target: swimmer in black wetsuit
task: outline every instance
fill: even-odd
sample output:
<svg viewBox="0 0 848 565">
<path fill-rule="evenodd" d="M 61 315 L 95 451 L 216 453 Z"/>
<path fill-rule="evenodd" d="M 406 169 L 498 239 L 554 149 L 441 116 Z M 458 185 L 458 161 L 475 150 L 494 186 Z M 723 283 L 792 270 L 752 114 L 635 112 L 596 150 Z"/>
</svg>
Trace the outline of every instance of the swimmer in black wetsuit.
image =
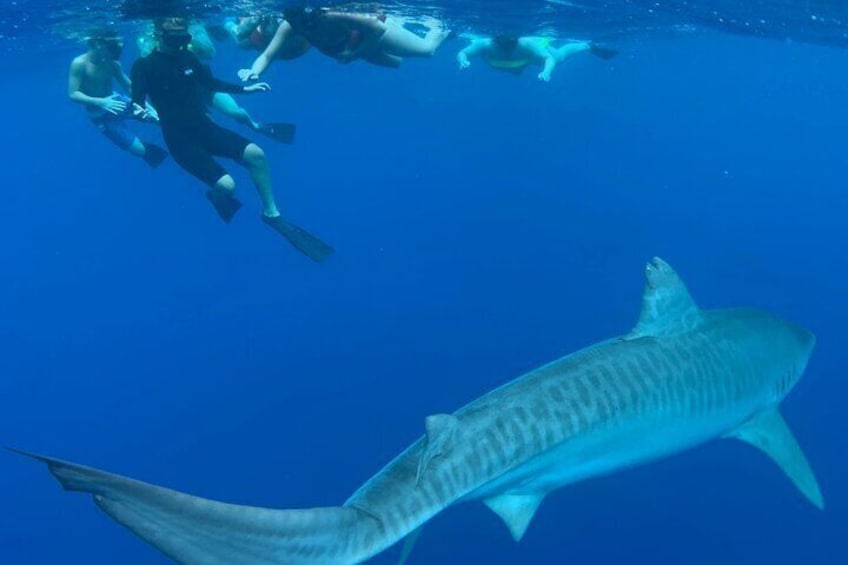
<svg viewBox="0 0 848 565">
<path fill-rule="evenodd" d="M 214 155 L 229 158 L 245 166 L 249 171 L 263 205 L 262 219 L 300 250 L 318 262 L 325 259 L 333 252 L 331 248 L 305 231 L 282 218 L 274 200 L 268 163 L 261 148 L 242 136 L 214 123 L 207 113 L 206 92 L 248 93 L 270 90 L 268 83 L 258 83 L 246 86 L 227 83 L 215 78 L 208 67 L 186 48 L 191 40 L 187 21 L 182 18 L 166 18 L 156 22 L 156 32 L 159 37 L 159 48 L 135 63 L 132 70 L 132 98 L 136 105 L 136 117 L 143 117 L 145 104 L 148 98 L 158 112 L 163 136 L 174 160 L 185 170 L 208 185 L 207 197 L 225 222 L 229 222 L 242 204 L 234 196 L 235 180 L 215 159 Z"/>
</svg>

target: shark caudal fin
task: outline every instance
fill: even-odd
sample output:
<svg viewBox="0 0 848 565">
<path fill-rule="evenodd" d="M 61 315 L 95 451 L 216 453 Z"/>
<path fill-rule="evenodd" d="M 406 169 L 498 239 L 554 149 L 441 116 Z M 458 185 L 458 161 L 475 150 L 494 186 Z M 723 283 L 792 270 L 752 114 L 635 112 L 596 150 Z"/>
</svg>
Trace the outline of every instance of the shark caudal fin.
<svg viewBox="0 0 848 565">
<path fill-rule="evenodd" d="M 355 563 L 370 556 L 369 546 L 380 525 L 373 517 L 352 507 L 334 507 L 296 510 L 276 510 L 222 503 L 182 493 L 76 464 L 17 450 L 11 450 L 45 463 L 66 490 L 92 494 L 95 502 L 105 513 L 169 557 L 180 563 L 204 565 L 286 563 L 312 564 L 325 563 Z"/>
</svg>

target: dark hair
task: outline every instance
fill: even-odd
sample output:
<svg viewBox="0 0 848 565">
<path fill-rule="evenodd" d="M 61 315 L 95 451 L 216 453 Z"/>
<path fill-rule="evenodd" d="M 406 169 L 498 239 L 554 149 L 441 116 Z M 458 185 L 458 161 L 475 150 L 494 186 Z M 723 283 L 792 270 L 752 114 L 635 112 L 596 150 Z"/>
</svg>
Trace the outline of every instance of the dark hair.
<svg viewBox="0 0 848 565">
<path fill-rule="evenodd" d="M 499 47 L 506 50 L 512 50 L 517 46 L 518 42 L 518 37 L 513 35 L 498 35 L 493 38 L 493 42 Z"/>
<path fill-rule="evenodd" d="M 297 7 L 293 8 L 284 9 L 283 14 L 284 18 L 288 21 L 299 19 L 305 15 L 306 11 L 306 7 Z"/>
<path fill-rule="evenodd" d="M 102 27 L 100 28 L 96 28 L 91 30 L 85 39 L 87 45 L 92 48 L 102 45 L 108 42 L 114 42 L 123 41 L 122 36 L 115 29 L 107 27 Z"/>
<path fill-rule="evenodd" d="M 283 14 L 286 21 L 294 28 L 306 28 L 315 24 L 317 20 L 329 10 L 328 8 L 297 7 L 284 10 Z"/>
</svg>

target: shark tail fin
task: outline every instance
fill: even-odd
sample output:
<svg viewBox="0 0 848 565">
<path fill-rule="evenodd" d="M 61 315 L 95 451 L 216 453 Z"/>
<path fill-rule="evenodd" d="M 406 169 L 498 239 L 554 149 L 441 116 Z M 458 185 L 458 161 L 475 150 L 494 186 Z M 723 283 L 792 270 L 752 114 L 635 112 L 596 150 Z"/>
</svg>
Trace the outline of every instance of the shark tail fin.
<svg viewBox="0 0 848 565">
<path fill-rule="evenodd" d="M 369 547 L 378 526 L 376 519 L 353 507 L 335 507 L 289 510 L 278 510 L 222 503 L 186 494 L 80 465 L 22 451 L 11 450 L 43 462 L 66 490 L 92 494 L 95 502 L 105 513 L 178 563 L 220 565 L 231 563 L 249 564 L 268 563 L 351 563 L 367 558 L 371 552 Z"/>
</svg>

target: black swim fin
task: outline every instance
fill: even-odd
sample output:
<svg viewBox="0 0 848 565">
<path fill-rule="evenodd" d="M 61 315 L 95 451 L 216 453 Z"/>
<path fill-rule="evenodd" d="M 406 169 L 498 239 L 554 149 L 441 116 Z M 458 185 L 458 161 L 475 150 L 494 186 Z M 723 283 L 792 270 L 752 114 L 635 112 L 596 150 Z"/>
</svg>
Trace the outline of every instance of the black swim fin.
<svg viewBox="0 0 848 565">
<path fill-rule="evenodd" d="M 155 168 L 159 166 L 168 156 L 168 152 L 164 149 L 152 143 L 144 142 L 145 153 L 142 158 L 150 167 Z"/>
<path fill-rule="evenodd" d="M 611 59 L 618 54 L 618 50 L 600 45 L 592 43 L 590 46 L 590 52 L 595 55 L 601 58 L 606 60 Z"/>
<path fill-rule="evenodd" d="M 319 263 L 324 261 L 330 257 L 334 252 L 333 248 L 308 232 L 302 228 L 285 220 L 282 216 L 270 217 L 263 214 L 261 217 L 263 221 L 288 240 L 290 244 L 311 259 Z"/>
<path fill-rule="evenodd" d="M 206 191 L 206 197 L 213 206 L 221 218 L 228 224 L 233 217 L 242 206 L 241 202 L 230 193 L 221 189 L 211 188 Z"/>
<path fill-rule="evenodd" d="M 284 123 L 266 123 L 261 125 L 255 130 L 258 132 L 282 143 L 289 144 L 294 143 L 294 139 L 296 128 L 296 124 Z"/>
</svg>

